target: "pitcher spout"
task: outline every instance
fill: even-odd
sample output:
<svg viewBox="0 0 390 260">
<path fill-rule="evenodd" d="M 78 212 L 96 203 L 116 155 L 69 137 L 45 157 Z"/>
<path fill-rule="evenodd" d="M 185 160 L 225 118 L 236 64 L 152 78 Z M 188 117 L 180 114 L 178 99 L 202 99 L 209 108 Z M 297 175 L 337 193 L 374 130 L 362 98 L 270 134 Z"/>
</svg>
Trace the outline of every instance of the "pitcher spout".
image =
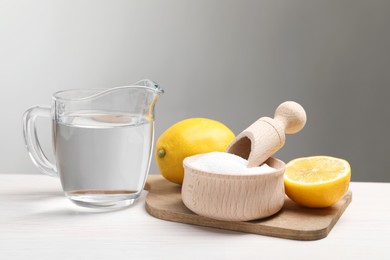
<svg viewBox="0 0 390 260">
<path fill-rule="evenodd" d="M 147 79 L 143 79 L 133 84 L 135 86 L 145 87 L 155 91 L 156 93 L 156 94 L 160 95 L 164 93 L 164 90 L 155 82 L 151 80 Z"/>
<path fill-rule="evenodd" d="M 153 120 L 154 116 L 154 106 L 159 96 L 165 92 L 158 84 L 151 80 L 145 79 L 126 86 L 122 86 L 106 89 L 80 89 L 60 91 L 53 95 L 53 100 L 55 111 L 55 119 L 61 118 L 65 118 L 64 115 L 79 114 L 95 114 L 99 113 L 101 114 L 122 115 L 126 114 L 132 118 L 136 117 L 140 119 L 145 118 L 148 120 Z"/>
</svg>

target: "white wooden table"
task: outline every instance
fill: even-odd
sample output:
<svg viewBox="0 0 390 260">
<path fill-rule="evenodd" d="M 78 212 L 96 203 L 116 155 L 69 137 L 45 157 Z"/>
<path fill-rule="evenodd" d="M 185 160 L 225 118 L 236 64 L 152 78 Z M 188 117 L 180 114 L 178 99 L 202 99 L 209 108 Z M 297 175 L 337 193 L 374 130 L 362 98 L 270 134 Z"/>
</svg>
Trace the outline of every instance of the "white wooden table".
<svg viewBox="0 0 390 260">
<path fill-rule="evenodd" d="M 350 189 L 353 194 L 352 202 L 328 236 L 323 239 L 315 241 L 297 241 L 222 230 L 164 221 L 148 215 L 144 208 L 145 193 L 133 206 L 124 210 L 109 212 L 101 212 L 76 206 L 63 196 L 59 180 L 49 176 L 0 174 L 0 259 L 130 259 L 294 259 L 390 259 L 390 183 L 351 183 Z"/>
</svg>

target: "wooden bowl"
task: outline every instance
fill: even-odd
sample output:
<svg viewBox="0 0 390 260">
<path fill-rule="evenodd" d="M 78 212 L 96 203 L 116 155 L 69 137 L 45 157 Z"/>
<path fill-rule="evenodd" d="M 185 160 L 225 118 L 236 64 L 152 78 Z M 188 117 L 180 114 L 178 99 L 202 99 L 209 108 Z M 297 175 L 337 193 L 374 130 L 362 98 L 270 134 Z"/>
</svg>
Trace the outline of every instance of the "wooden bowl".
<svg viewBox="0 0 390 260">
<path fill-rule="evenodd" d="M 201 154 L 185 158 L 183 162 L 185 174 L 182 189 L 182 199 L 185 205 L 196 214 L 214 219 L 228 221 L 246 221 L 253 220 L 270 216 L 278 212 L 284 204 L 285 196 L 283 177 L 285 169 L 285 163 L 280 160 L 271 157 L 265 163 L 274 168 L 275 172 L 259 174 L 234 174 L 214 173 L 202 171 L 191 167 L 191 162 L 203 155 Z"/>
</svg>

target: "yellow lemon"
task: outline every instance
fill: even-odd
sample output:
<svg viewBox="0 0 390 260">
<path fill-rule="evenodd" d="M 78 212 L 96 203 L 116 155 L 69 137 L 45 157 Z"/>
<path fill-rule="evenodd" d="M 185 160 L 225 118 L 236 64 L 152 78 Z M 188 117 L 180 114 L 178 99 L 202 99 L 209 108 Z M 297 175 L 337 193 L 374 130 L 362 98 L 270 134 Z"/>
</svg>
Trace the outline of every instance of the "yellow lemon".
<svg viewBox="0 0 390 260">
<path fill-rule="evenodd" d="M 156 144 L 156 152 L 155 156 L 160 173 L 168 180 L 178 184 L 182 184 L 184 176 L 183 162 L 184 158 L 197 154 L 218 151 L 225 151 L 228 146 L 233 140 L 235 137 L 234 133 L 225 125 L 217 121 L 205 118 L 189 118 L 173 125 L 164 132 L 159 138 Z"/>
<path fill-rule="evenodd" d="M 284 183 L 287 196 L 297 203 L 306 207 L 319 208 L 329 207 L 337 202 L 348 190 L 351 174 L 351 168 L 349 164 L 346 160 L 328 156 L 313 156 L 311 157 L 298 158 L 289 162 L 286 166 L 286 170 L 284 176 Z"/>
</svg>

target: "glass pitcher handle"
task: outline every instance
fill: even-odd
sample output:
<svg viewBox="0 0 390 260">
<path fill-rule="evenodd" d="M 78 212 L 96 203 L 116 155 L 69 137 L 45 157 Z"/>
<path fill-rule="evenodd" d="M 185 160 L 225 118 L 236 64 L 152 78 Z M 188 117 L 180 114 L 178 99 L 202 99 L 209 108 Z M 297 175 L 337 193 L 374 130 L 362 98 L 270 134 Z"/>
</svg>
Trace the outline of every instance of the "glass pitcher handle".
<svg viewBox="0 0 390 260">
<path fill-rule="evenodd" d="M 51 118 L 51 108 L 48 106 L 36 106 L 29 109 L 24 113 L 23 118 L 23 130 L 25 145 L 31 159 L 36 166 L 45 174 L 50 176 L 57 177 L 58 175 L 56 166 L 49 161 L 45 155 L 43 151 L 39 142 L 35 123 L 38 116 L 47 117 Z"/>
</svg>

